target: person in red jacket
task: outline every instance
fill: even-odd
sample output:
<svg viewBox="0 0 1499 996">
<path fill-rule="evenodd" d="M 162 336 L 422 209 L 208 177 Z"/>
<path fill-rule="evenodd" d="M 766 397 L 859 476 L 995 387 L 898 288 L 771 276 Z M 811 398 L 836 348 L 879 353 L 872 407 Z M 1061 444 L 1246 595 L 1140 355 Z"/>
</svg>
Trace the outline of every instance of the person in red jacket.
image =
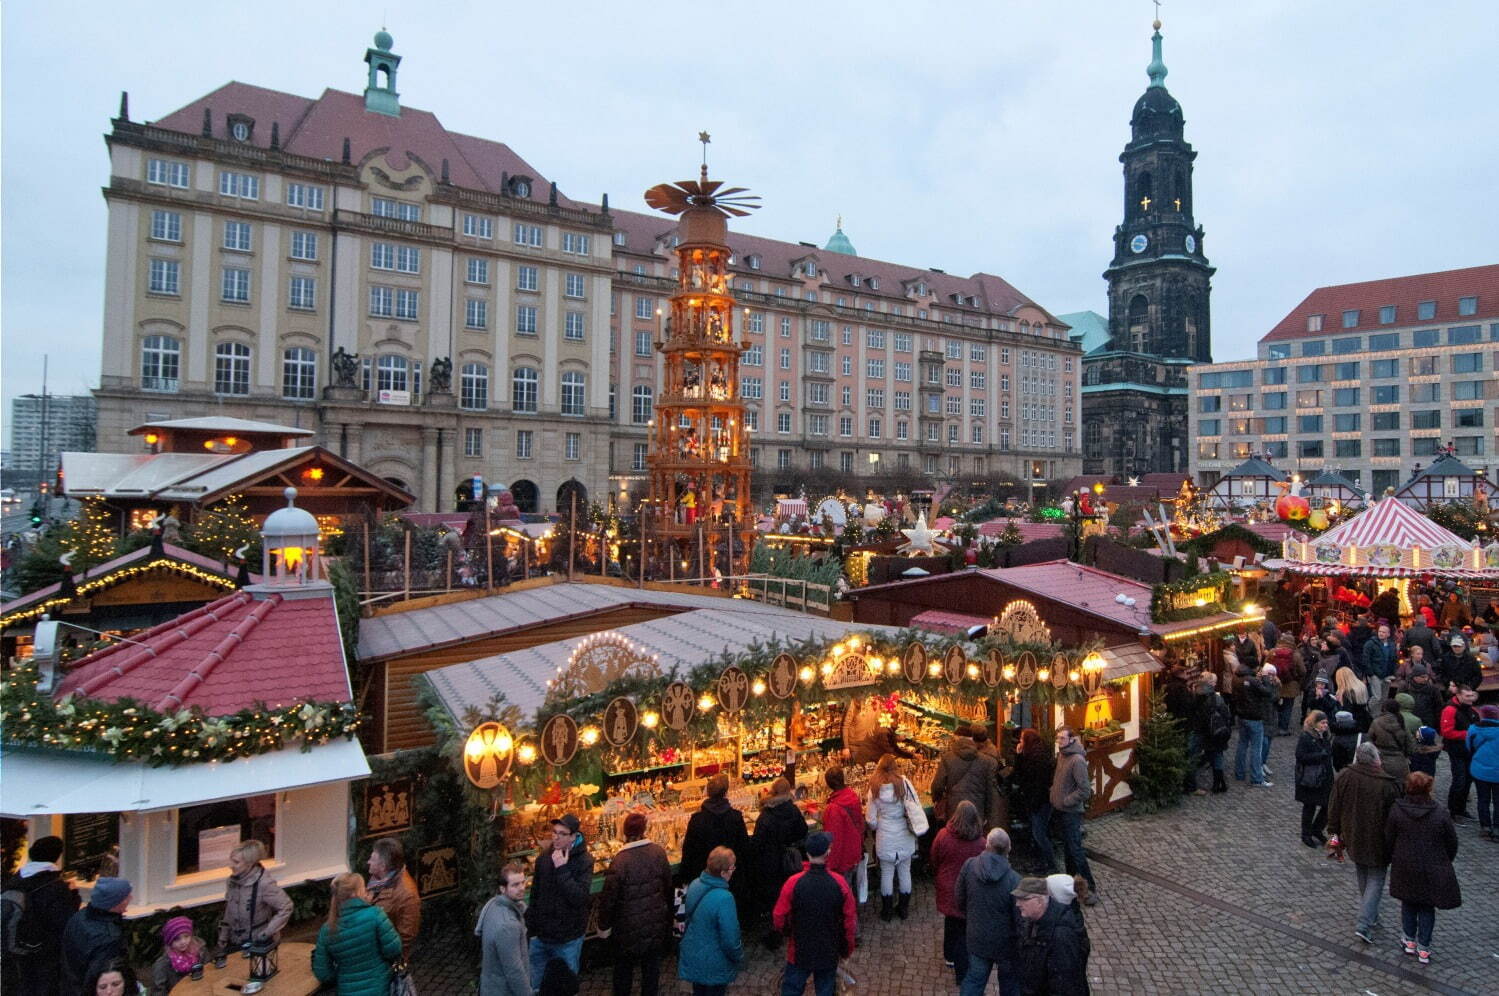
<svg viewBox="0 0 1499 996">
<path fill-rule="evenodd" d="M 953 967 L 957 984 L 961 987 L 968 972 L 969 960 L 966 937 L 967 925 L 966 916 L 957 899 L 958 878 L 965 862 L 983 852 L 986 844 L 981 819 L 975 806 L 968 799 L 959 802 L 951 818 L 938 832 L 931 848 L 931 861 L 935 870 L 936 906 L 944 918 L 943 949 L 945 961 Z"/>
<path fill-rule="evenodd" d="M 1473 818 L 1466 810 L 1472 781 L 1469 771 L 1470 756 L 1466 739 L 1468 728 L 1476 724 L 1479 717 L 1475 706 L 1478 696 L 1477 690 L 1460 684 L 1440 715 L 1439 731 L 1451 766 L 1452 774 L 1447 803 L 1449 813 L 1455 822 L 1465 822 Z"/>
<path fill-rule="evenodd" d="M 864 841 L 865 832 L 863 807 L 858 793 L 847 787 L 844 773 L 841 767 L 833 766 L 824 773 L 824 779 L 830 791 L 830 795 L 824 806 L 822 817 L 823 828 L 833 836 L 826 863 L 829 872 L 841 876 L 857 899 L 859 874 L 865 860 Z"/>
<path fill-rule="evenodd" d="M 842 877 L 829 874 L 826 865 L 832 838 L 826 831 L 819 831 L 809 836 L 806 843 L 807 861 L 803 871 L 791 876 L 783 886 L 773 911 L 774 927 L 789 936 L 781 996 L 803 996 L 807 980 L 812 979 L 816 996 L 834 996 L 839 962 L 851 954 L 856 944 L 857 911 L 853 896 Z"/>
</svg>

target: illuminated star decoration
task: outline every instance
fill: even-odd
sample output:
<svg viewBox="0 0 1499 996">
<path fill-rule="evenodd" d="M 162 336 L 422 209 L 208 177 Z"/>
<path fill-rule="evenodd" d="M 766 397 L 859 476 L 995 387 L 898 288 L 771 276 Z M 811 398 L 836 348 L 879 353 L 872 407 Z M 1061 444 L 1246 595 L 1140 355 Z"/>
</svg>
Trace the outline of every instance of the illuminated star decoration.
<svg viewBox="0 0 1499 996">
<path fill-rule="evenodd" d="M 934 550 L 935 534 L 929 529 L 923 512 L 919 516 L 917 522 L 913 528 L 900 530 L 908 541 L 900 547 L 898 552 L 906 553 L 912 556 L 932 554 Z"/>
<path fill-rule="evenodd" d="M 1127 482 L 1129 487 L 1133 488 L 1139 486 L 1139 477 L 1130 477 Z"/>
<path fill-rule="evenodd" d="M 710 133 L 705 130 L 699 133 L 698 139 L 703 146 L 703 164 L 706 168 L 706 161 L 707 145 L 711 143 Z"/>
</svg>

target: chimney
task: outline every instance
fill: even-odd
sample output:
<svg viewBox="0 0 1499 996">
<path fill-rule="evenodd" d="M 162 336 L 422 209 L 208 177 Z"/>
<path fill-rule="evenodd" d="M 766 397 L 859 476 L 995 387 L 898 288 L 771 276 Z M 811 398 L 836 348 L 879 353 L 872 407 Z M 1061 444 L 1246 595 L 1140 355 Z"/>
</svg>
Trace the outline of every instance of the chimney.
<svg viewBox="0 0 1499 996">
<path fill-rule="evenodd" d="M 203 137 L 212 137 L 211 108 L 205 108 L 201 133 Z"/>
</svg>

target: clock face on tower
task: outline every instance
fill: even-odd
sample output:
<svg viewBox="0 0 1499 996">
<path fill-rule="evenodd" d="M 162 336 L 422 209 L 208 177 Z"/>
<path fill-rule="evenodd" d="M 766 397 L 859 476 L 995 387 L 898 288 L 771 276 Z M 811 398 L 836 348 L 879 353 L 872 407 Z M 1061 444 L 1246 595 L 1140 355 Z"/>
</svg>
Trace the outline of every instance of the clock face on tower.
<svg viewBox="0 0 1499 996">
<path fill-rule="evenodd" d="M 1195 238 L 1191 233 L 1185 236 L 1184 244 L 1187 254 L 1195 253 L 1196 247 L 1196 242 Z"/>
<path fill-rule="evenodd" d="M 1130 248 L 1133 253 L 1138 254 L 1144 252 L 1148 245 L 1148 238 L 1143 234 L 1136 234 L 1130 242 Z"/>
</svg>

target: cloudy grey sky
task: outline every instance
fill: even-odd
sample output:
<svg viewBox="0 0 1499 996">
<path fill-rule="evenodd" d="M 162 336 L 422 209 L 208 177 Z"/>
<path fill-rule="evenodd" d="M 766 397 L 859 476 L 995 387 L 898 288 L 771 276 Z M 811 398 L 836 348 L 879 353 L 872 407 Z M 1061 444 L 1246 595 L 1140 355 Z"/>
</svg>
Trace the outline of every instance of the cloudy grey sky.
<svg viewBox="0 0 1499 996">
<path fill-rule="evenodd" d="M 699 128 L 711 130 L 713 172 L 762 194 L 765 208 L 738 228 L 779 239 L 825 242 L 837 215 L 862 255 L 957 273 L 996 272 L 1054 313 L 1107 308 L 1102 278 L 1122 202 L 1119 162 L 1132 105 L 1146 84 L 1152 5 L 1146 0 L 998 0 L 912 4 L 884 0 L 679 6 L 590 2 L 526 5 L 434 1 L 385 7 L 402 62 L 398 82 L 404 104 L 434 111 L 448 128 L 506 142 L 571 196 L 641 209 L 644 188 L 691 173 Z M 1166 0 L 1162 7 L 1169 88 L 1185 108 L 1187 137 L 1197 149 L 1196 208 L 1216 275 L 1211 303 L 1215 359 L 1250 356 L 1255 341 L 1314 286 L 1499 262 L 1499 148 L 1493 42 L 1499 35 L 1499 5 L 1492 0 L 1397 3 L 1380 0 Z M 135 120 L 158 118 L 231 79 L 314 97 L 326 87 L 361 91 L 364 52 L 383 15 L 382 5 L 273 0 L 238 5 L 19 0 L 0 9 L 3 32 L 3 398 L 39 389 L 43 352 L 51 353 L 51 391 L 83 392 L 98 380 L 107 164 L 102 136 L 125 88 Z"/>
</svg>

